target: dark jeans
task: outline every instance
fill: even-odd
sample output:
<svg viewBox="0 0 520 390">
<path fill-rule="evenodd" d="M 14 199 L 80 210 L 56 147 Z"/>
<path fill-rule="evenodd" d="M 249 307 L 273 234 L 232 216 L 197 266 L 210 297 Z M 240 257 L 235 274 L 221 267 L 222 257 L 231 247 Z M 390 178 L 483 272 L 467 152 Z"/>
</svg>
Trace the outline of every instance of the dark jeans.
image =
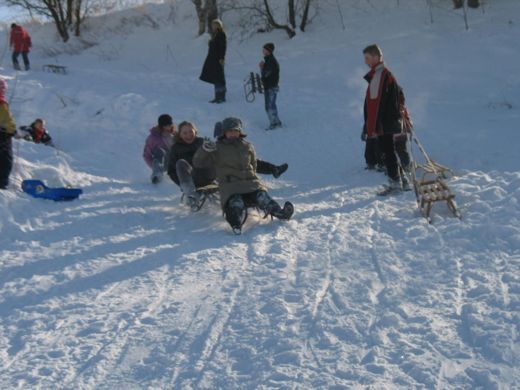
<svg viewBox="0 0 520 390">
<path fill-rule="evenodd" d="M 265 109 L 267 113 L 271 125 L 277 125 L 281 123 L 278 116 L 278 112 L 276 103 L 277 95 L 279 91 L 279 87 L 274 87 L 264 91 L 265 105 Z"/>
<path fill-rule="evenodd" d="M 222 84 L 214 84 L 215 94 L 222 93 L 226 93 L 227 89 L 226 87 L 226 83 L 225 82 Z"/>
<path fill-rule="evenodd" d="M 268 162 L 261 160 L 257 160 L 257 165 L 256 172 L 260 174 L 272 175 L 275 171 L 276 166 Z"/>
<path fill-rule="evenodd" d="M 407 145 L 407 138 L 406 134 L 399 134 L 394 137 L 394 142 L 395 150 L 400 161 L 401 165 L 403 169 L 407 169 L 409 167 L 410 163 L 410 156 L 408 152 Z"/>
<path fill-rule="evenodd" d="M 383 160 L 380 148 L 378 144 L 378 138 L 368 138 L 366 141 L 365 151 L 364 155 L 366 163 L 369 166 L 375 167 L 377 165 L 383 165 Z"/>
<path fill-rule="evenodd" d="M 388 177 L 392 180 L 398 180 L 399 178 L 397 157 L 396 157 L 394 141 L 394 134 L 385 134 L 378 137 L 377 141 L 383 157 Z"/>
<path fill-rule="evenodd" d="M 13 163 L 12 141 L 12 137 L 8 135 L 0 130 L 0 189 L 6 189 L 9 183 L 9 177 L 12 169 Z"/>
<path fill-rule="evenodd" d="M 23 62 L 24 60 L 25 69 L 28 70 L 30 69 L 30 62 L 28 56 L 28 52 L 13 52 L 12 59 L 13 65 L 16 70 L 20 69 L 20 67 L 18 59 L 19 55 L 22 54 Z"/>
<path fill-rule="evenodd" d="M 277 202 L 272 199 L 266 191 L 256 191 L 255 192 L 244 194 L 236 194 L 230 197 L 227 203 L 224 211 L 227 222 L 231 225 L 232 228 L 236 228 L 241 227 L 244 213 L 248 207 L 256 207 L 268 214 L 281 209 Z"/>
</svg>

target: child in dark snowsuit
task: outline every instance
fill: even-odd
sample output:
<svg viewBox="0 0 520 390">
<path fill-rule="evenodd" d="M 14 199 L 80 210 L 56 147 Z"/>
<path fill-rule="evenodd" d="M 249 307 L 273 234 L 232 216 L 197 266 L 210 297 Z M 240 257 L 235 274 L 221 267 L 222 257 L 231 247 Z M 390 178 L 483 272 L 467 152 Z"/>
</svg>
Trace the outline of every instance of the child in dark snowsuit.
<svg viewBox="0 0 520 390">
<path fill-rule="evenodd" d="M 247 207 L 256 207 L 270 215 L 280 219 L 287 220 L 291 218 L 294 211 L 293 205 L 287 201 L 283 208 L 269 196 L 266 188 L 261 182 L 256 173 L 257 160 L 255 151 L 252 145 L 244 140 L 246 136 L 243 132 L 242 120 L 235 118 L 226 118 L 222 123 L 223 134 L 216 143 L 206 140 L 196 154 L 193 160 L 195 167 L 215 167 L 218 180 L 221 203 L 226 219 L 231 226 L 235 234 L 241 234 L 242 218 Z"/>
<path fill-rule="evenodd" d="M 22 126 L 19 130 L 19 137 L 28 140 L 32 141 L 37 144 L 42 143 L 45 145 L 55 147 L 51 137 L 45 128 L 45 123 L 43 119 L 37 119 L 29 126 Z"/>
</svg>

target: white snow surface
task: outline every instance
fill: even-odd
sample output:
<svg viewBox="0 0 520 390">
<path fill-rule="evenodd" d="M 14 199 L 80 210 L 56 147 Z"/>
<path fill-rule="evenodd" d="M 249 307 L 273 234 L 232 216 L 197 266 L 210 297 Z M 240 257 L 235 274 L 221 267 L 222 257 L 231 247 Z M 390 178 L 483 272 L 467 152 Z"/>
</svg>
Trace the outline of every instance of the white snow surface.
<svg viewBox="0 0 520 390">
<path fill-rule="evenodd" d="M 179 0 L 172 22 L 168 4 L 145 8 L 160 26 L 130 26 L 142 16 L 143 9 L 91 20 L 91 35 L 101 43 L 77 55 L 44 56 L 54 37 L 51 26 L 32 27 L 34 72 L 14 74 L 6 55 L 2 72 L 15 92 L 10 105 L 20 126 L 42 116 L 61 150 L 15 140 L 16 161 L 10 190 L 0 192 L 0 389 L 287 389 L 509 389 L 520 388 L 520 165 L 519 158 L 520 84 L 518 40 L 520 36 L 520 3 L 516 0 L 495 1 L 469 14 L 470 30 L 465 32 L 460 13 L 437 6 L 432 25 L 423 1 L 353 1 L 343 3 L 346 29 L 342 30 L 335 3 L 325 7 L 306 32 L 290 40 L 280 30 L 243 39 L 231 20 L 227 68 L 229 102 L 218 106 L 207 104 L 213 89 L 197 79 L 207 50 L 207 37 L 196 38 L 192 4 Z M 276 200 L 291 200 L 297 209 L 293 220 L 286 223 L 250 217 L 243 236 L 233 237 L 217 205 L 209 205 L 195 215 L 180 204 L 180 192 L 170 180 L 153 187 L 141 154 L 146 133 L 163 111 L 173 114 L 175 121 L 193 120 L 204 136 L 211 136 L 214 122 L 232 114 L 242 117 L 260 159 L 291 165 L 281 179 L 263 178 Z M 455 220 L 442 205 L 436 206 L 434 225 L 429 225 L 418 213 L 413 192 L 385 199 L 374 196 L 384 176 L 365 171 L 360 136 L 365 85 L 361 49 L 372 41 L 382 44 L 387 62 L 405 90 L 418 135 L 434 159 L 457 172 L 450 182 L 464 218 Z M 282 69 L 279 111 L 286 128 L 268 133 L 261 95 L 252 105 L 244 101 L 241 80 L 256 68 L 264 42 L 273 40 Z M 78 201 L 62 203 L 33 199 L 19 191 L 21 179 L 40 178 L 52 186 L 71 185 L 85 189 Z M 39 68 L 49 62 L 68 66 L 67 76 L 44 73 Z"/>
</svg>

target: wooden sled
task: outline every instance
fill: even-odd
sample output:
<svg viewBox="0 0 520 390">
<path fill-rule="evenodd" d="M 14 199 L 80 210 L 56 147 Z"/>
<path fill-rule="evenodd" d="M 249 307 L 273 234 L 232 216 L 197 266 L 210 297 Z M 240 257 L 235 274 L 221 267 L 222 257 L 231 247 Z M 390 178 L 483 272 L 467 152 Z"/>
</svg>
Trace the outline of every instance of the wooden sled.
<svg viewBox="0 0 520 390">
<path fill-rule="evenodd" d="M 423 217 L 426 218 L 429 223 L 432 223 L 431 212 L 434 204 L 438 202 L 446 202 L 448 208 L 456 218 L 462 218 L 457 208 L 455 201 L 455 195 L 441 177 L 434 180 L 418 181 L 414 181 L 414 188 L 419 209 Z"/>
<path fill-rule="evenodd" d="M 200 211 L 206 202 L 209 200 L 216 202 L 218 201 L 218 194 L 219 188 L 217 183 L 213 183 L 211 184 L 197 188 L 196 191 L 201 195 L 199 200 L 199 204 L 197 206 L 193 211 L 196 212 Z M 184 193 L 181 197 L 181 204 L 184 200 L 185 196 Z"/>
<path fill-rule="evenodd" d="M 48 64 L 42 66 L 42 70 L 45 72 L 59 74 L 67 75 L 67 69 L 65 66 L 61 66 L 57 65 Z"/>
<path fill-rule="evenodd" d="M 426 152 L 424 148 L 413 132 L 411 132 L 414 141 L 423 155 L 425 163 L 419 165 L 411 152 L 412 160 L 412 179 L 418 207 L 422 215 L 430 223 L 432 223 L 431 212 L 434 204 L 440 202 L 446 202 L 448 209 L 452 212 L 454 216 L 460 219 L 461 215 L 457 207 L 455 200 L 455 195 L 445 181 L 449 175 L 453 175 L 453 171 L 448 168 L 433 161 Z"/>
<path fill-rule="evenodd" d="M 245 98 L 248 103 L 254 102 L 256 93 L 263 94 L 264 92 L 263 84 L 260 75 L 257 73 L 251 72 L 248 77 L 244 81 L 244 88 Z"/>
</svg>

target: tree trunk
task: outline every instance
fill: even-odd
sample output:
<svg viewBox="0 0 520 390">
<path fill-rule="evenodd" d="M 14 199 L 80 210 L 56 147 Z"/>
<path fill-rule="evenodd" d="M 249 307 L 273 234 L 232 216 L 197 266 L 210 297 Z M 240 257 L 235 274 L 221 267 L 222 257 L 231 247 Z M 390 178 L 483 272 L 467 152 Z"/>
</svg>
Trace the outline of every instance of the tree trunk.
<svg viewBox="0 0 520 390">
<path fill-rule="evenodd" d="M 196 10 L 198 21 L 198 36 L 199 36 L 203 35 L 206 31 L 206 15 L 205 8 L 202 3 L 202 0 L 192 0 Z"/>
<path fill-rule="evenodd" d="M 463 7 L 464 3 L 464 0 L 453 0 L 454 7 L 455 9 L 459 9 Z"/>
<path fill-rule="evenodd" d="M 218 12 L 217 0 L 206 0 L 206 15 L 207 25 L 208 31 L 212 31 L 212 22 L 219 17 Z"/>
<path fill-rule="evenodd" d="M 306 24 L 307 26 L 309 16 L 309 12 L 311 0 L 306 0 L 306 1 L 302 18 L 300 26 L 300 30 L 303 32 L 305 32 Z"/>
<path fill-rule="evenodd" d="M 289 22 L 292 28 L 295 29 L 296 27 L 296 16 L 295 5 L 294 0 L 288 0 L 288 8 L 289 18 Z"/>
<path fill-rule="evenodd" d="M 286 31 L 289 37 L 289 38 L 293 38 L 296 34 L 294 30 L 288 25 L 287 24 L 283 25 L 278 24 L 274 18 L 269 5 L 268 0 L 264 0 L 264 6 L 267 18 L 269 23 L 273 28 L 278 29 L 282 29 Z"/>
</svg>

